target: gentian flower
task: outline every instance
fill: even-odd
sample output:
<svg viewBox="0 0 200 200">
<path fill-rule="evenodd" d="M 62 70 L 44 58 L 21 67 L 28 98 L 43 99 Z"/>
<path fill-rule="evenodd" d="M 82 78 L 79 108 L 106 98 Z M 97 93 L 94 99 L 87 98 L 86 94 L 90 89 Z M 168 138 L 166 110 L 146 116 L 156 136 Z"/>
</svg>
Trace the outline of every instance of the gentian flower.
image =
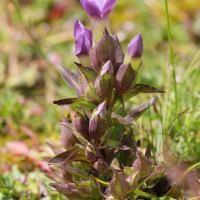
<svg viewBox="0 0 200 200">
<path fill-rule="evenodd" d="M 106 117 L 107 116 L 106 109 L 106 103 L 105 101 L 102 103 L 93 111 L 92 116 L 90 119 L 89 126 L 89 131 L 91 138 L 95 140 L 95 142 L 97 142 L 103 137 L 105 133 L 107 128 Z"/>
<path fill-rule="evenodd" d="M 109 94 L 112 94 L 112 90 L 114 89 L 115 85 L 114 69 L 112 65 L 111 61 L 107 61 L 100 71 L 100 72 L 97 78 L 96 78 L 94 86 L 96 91 L 97 95 L 102 98 L 105 98 L 109 96 Z"/>
<path fill-rule="evenodd" d="M 95 42 L 100 41 L 98 40 L 102 37 L 104 29 L 106 28 L 110 34 L 111 32 L 110 21 L 110 17 L 109 15 L 115 4 L 116 4 L 117 0 L 80 0 L 83 8 L 90 17 L 91 18 L 92 28 Z"/>
<path fill-rule="evenodd" d="M 90 141 L 91 139 L 89 133 L 89 124 L 86 119 L 81 113 L 77 111 L 72 121 L 74 127 L 77 133 L 78 133 L 87 140 Z"/>
<path fill-rule="evenodd" d="M 84 67 L 89 67 L 91 66 L 89 56 L 89 52 L 92 46 L 93 41 L 93 37 L 92 32 L 89 28 L 84 27 L 82 23 L 78 20 L 75 23 L 74 28 L 75 46 L 76 51 L 75 52 L 76 55 L 79 59 L 81 63 Z"/>
<path fill-rule="evenodd" d="M 137 72 L 133 69 L 132 68 L 131 64 L 130 63 L 128 64 L 122 64 L 117 72 L 116 77 L 116 89 L 119 94 L 124 94 L 128 92 L 128 91 L 132 89 L 132 88 L 135 84 L 137 82 L 138 76 Z"/>
<path fill-rule="evenodd" d="M 118 172 L 114 170 L 113 171 L 113 176 L 108 187 L 104 193 L 101 192 L 101 195 L 108 200 L 113 200 L 118 199 L 123 200 L 130 196 L 131 193 L 136 189 L 138 182 L 137 183 L 139 176 L 140 172 L 139 170 L 135 171 L 130 175 L 127 178 L 124 172 Z"/>
<path fill-rule="evenodd" d="M 97 200 L 101 200 L 102 198 L 98 190 L 99 185 L 98 184 L 93 178 L 91 175 L 89 181 L 84 181 L 78 182 L 74 181 L 73 183 L 60 184 L 56 183 L 50 183 L 50 185 L 56 189 L 61 193 L 71 200 L 90 200 L 94 199 Z"/>
<path fill-rule="evenodd" d="M 128 54 L 132 67 L 135 71 L 139 71 L 138 70 L 140 67 L 142 63 L 143 47 L 143 42 L 142 38 L 140 34 L 137 34 L 131 41 L 128 46 Z"/>
</svg>

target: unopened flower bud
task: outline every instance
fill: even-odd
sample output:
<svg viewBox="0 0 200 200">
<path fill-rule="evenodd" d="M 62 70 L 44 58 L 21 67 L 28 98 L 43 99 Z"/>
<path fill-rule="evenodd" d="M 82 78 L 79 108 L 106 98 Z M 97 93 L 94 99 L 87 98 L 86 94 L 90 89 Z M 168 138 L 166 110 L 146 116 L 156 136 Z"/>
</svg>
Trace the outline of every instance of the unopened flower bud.
<svg viewBox="0 0 200 200">
<path fill-rule="evenodd" d="M 116 3 L 117 0 L 89 0 L 91 1 L 85 0 L 81 0 L 81 2 L 82 6 L 87 13 L 91 18 L 92 28 L 95 42 L 99 41 L 102 36 L 102 32 L 103 32 L 105 28 L 111 33 L 110 21 L 110 17 L 109 15 L 111 11 Z"/>
<path fill-rule="evenodd" d="M 119 172 L 115 171 L 113 175 L 112 179 L 109 185 L 109 195 L 112 196 L 117 199 L 122 199 L 126 196 L 124 195 L 128 189 L 128 184 L 126 180 L 124 179 L 126 178 L 124 173 L 123 172 Z"/>
<path fill-rule="evenodd" d="M 77 111 L 72 121 L 74 127 L 77 133 L 78 133 L 82 136 L 87 140 L 90 141 L 91 139 L 89 133 L 89 125 L 86 119 L 81 113 Z"/>
<path fill-rule="evenodd" d="M 110 200 L 113 199 L 127 199 L 132 193 L 136 188 L 138 184 L 138 180 L 140 172 L 141 171 L 136 171 L 132 173 L 132 174 L 127 177 L 125 176 L 124 172 L 118 172 L 113 170 L 113 176 L 110 182 L 109 186 L 106 191 L 106 194 L 104 195 L 102 194 L 105 198 Z"/>
<path fill-rule="evenodd" d="M 137 154 L 137 158 L 134 162 L 133 165 L 133 169 L 135 170 L 139 170 L 143 173 L 147 173 L 147 174 L 151 172 L 152 166 L 152 162 L 146 157 L 141 154 L 141 152 L 138 152 Z"/>
<path fill-rule="evenodd" d="M 107 128 L 107 124 L 105 119 L 106 117 L 106 103 L 104 102 L 98 106 L 98 108 L 93 111 L 92 116 L 90 120 L 89 127 L 89 131 L 91 138 L 92 138 L 96 141 L 99 141 L 101 138 L 105 133 Z"/>
<path fill-rule="evenodd" d="M 93 40 L 92 31 L 88 28 L 84 27 L 82 23 L 78 20 L 75 23 L 74 28 L 75 46 L 76 51 L 76 55 L 79 59 L 81 63 L 84 67 L 91 67 L 91 65 L 89 57 L 89 52 L 92 46 Z"/>
<path fill-rule="evenodd" d="M 132 68 L 137 72 L 140 67 L 142 63 L 143 47 L 143 42 L 142 38 L 140 34 L 137 34 L 132 40 L 129 44 L 128 47 L 128 56 L 129 56 Z"/>
<path fill-rule="evenodd" d="M 97 160 L 98 158 L 102 158 L 103 157 L 100 151 L 97 147 L 96 145 L 91 142 L 89 142 L 86 147 L 86 158 L 89 160 L 94 164 Z"/>
<path fill-rule="evenodd" d="M 94 167 L 97 171 L 99 174 L 105 174 L 109 168 L 109 166 L 104 160 L 99 158 L 96 162 L 95 161 Z"/>
<path fill-rule="evenodd" d="M 108 31 L 105 28 L 104 33 L 104 34 L 100 40 L 94 47 L 91 51 L 90 54 L 90 58 L 91 64 L 94 70 L 95 70 L 98 74 L 102 66 L 103 65 L 108 61 L 110 60 L 114 68 L 115 68 L 116 64 L 116 58 L 115 54 L 117 46 L 117 43 L 113 37 L 109 35 Z"/>
<path fill-rule="evenodd" d="M 102 98 L 106 98 L 112 91 L 115 86 L 114 70 L 112 65 L 111 61 L 108 61 L 102 68 L 97 78 L 96 79 L 94 86 L 96 90 L 97 95 Z"/>
<path fill-rule="evenodd" d="M 116 52 L 115 51 L 116 61 L 116 67 L 115 71 L 116 73 L 119 68 L 122 63 L 123 65 L 125 55 L 124 54 L 123 50 L 122 49 L 119 41 L 117 35 L 114 36 L 114 37 L 116 41 L 117 45 Z"/>
<path fill-rule="evenodd" d="M 132 68 L 130 63 L 128 64 L 122 64 L 119 69 L 116 75 L 116 89 L 118 93 L 123 94 L 128 92 L 135 84 L 138 78 L 137 72 L 133 69 Z"/>
</svg>

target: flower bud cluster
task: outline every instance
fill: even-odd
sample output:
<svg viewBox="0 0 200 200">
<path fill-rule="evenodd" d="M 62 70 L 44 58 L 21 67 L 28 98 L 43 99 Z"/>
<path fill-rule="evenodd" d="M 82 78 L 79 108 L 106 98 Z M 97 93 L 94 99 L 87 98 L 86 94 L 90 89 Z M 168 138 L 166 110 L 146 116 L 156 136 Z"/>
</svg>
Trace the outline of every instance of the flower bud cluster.
<svg viewBox="0 0 200 200">
<path fill-rule="evenodd" d="M 86 100 L 90 101 L 98 106 L 102 102 L 107 98 L 107 107 L 109 107 L 113 96 L 116 95 L 124 94 L 131 90 L 134 86 L 137 81 L 138 77 L 137 72 L 132 68 L 132 63 L 135 67 L 138 63 L 139 58 L 141 62 L 142 52 L 142 40 L 140 36 L 138 41 L 138 34 L 136 38 L 137 41 L 130 43 L 128 47 L 129 51 L 133 52 L 134 55 L 129 56 L 131 62 L 127 64 L 123 64 L 124 58 L 124 54 L 122 50 L 121 46 L 117 38 L 110 35 L 106 28 L 104 31 L 104 33 L 100 40 L 96 43 L 94 47 L 90 46 L 90 49 L 87 45 L 82 45 L 82 40 L 91 41 L 92 38 L 84 39 L 87 36 L 88 29 L 80 27 L 80 31 L 85 30 L 85 34 L 82 34 L 82 38 L 78 37 L 75 37 L 75 43 L 80 45 L 76 45 L 76 52 L 83 52 L 82 54 L 78 54 L 79 59 L 84 57 L 88 59 L 88 55 L 90 59 L 90 66 L 86 66 L 84 61 L 80 64 L 76 63 L 77 67 L 78 66 L 80 82 L 80 86 L 82 90 L 82 94 L 85 96 Z M 135 65 L 134 62 L 135 56 L 138 56 L 136 60 Z M 77 32 L 77 21 L 75 27 Z M 136 52 L 140 52 L 140 54 Z M 82 61 L 81 59 L 78 60 Z"/>
<path fill-rule="evenodd" d="M 61 149 L 51 145 L 50 146 L 57 155 L 49 160 L 49 164 L 59 165 L 61 176 L 57 170 L 52 168 L 52 175 L 47 176 L 58 183 L 52 183 L 51 186 L 55 188 L 69 199 L 83 199 L 98 200 L 103 199 L 112 200 L 124 200 L 131 196 L 138 185 L 139 178 L 146 176 L 140 183 L 149 181 L 160 176 L 164 168 L 154 168 L 150 159 L 137 152 L 137 146 L 134 137 L 134 128 L 138 128 L 134 120 L 136 115 L 137 119 L 149 106 L 143 106 L 133 112 L 126 113 L 124 106 L 125 101 L 141 92 L 146 93 L 155 93 L 164 92 L 151 86 L 143 84 L 137 84 L 138 76 L 138 70 L 142 64 L 143 46 L 141 35 L 137 34 L 127 47 L 126 60 L 124 64 L 125 55 L 117 37 L 112 35 L 110 25 L 110 13 L 117 1 L 118 0 L 80 0 L 82 6 L 91 19 L 92 29 L 86 28 L 78 19 L 74 26 L 75 48 L 75 53 L 81 63 L 75 63 L 77 67 L 77 75 L 62 65 L 58 68 L 60 73 L 67 83 L 77 94 L 77 98 L 62 99 L 53 102 L 58 105 L 66 105 L 75 104 L 77 109 L 72 120 L 64 118 L 63 122 L 59 123 L 62 127 L 61 134 L 62 143 L 65 149 Z M 117 169 L 113 168 L 112 162 L 119 164 Z M 103 183 L 107 185 L 107 189 L 101 185 L 98 183 Z M 128 155 L 129 162 L 122 155 Z M 123 106 L 119 109 L 119 105 L 122 100 Z M 151 156 L 151 151 L 146 154 Z M 131 166 L 125 164 L 131 162 Z"/>
</svg>

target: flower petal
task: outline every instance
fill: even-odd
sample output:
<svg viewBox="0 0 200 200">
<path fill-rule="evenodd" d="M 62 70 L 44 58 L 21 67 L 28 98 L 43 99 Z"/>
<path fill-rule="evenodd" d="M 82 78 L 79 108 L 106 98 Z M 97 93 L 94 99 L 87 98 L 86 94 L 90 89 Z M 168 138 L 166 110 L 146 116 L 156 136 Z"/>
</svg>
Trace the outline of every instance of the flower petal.
<svg viewBox="0 0 200 200">
<path fill-rule="evenodd" d="M 110 12 L 113 8 L 117 1 L 118 0 L 81 0 L 82 7 L 83 7 L 86 12 L 90 17 L 95 15 L 96 16 L 100 17 L 98 18 L 103 18 L 105 14 L 105 13 Z"/>
<path fill-rule="evenodd" d="M 117 1 L 118 0 L 103 0 L 102 4 L 103 2 L 103 5 L 101 11 L 102 12 L 102 16 L 104 16 L 104 14 L 111 11 L 115 5 Z M 99 2 L 101 1 L 96 1 Z"/>
<path fill-rule="evenodd" d="M 96 2 L 97 1 L 91 0 L 81 0 L 81 3 L 84 9 L 89 16 L 97 15 L 97 16 L 101 17 L 101 11 Z"/>
<path fill-rule="evenodd" d="M 142 57 L 143 51 L 143 42 L 142 38 L 140 34 L 137 34 L 132 40 L 129 44 L 128 47 L 128 53 L 131 58 L 135 58 Z"/>
<path fill-rule="evenodd" d="M 75 44 L 76 50 L 76 55 L 84 54 L 88 54 L 88 53 L 92 46 L 93 39 L 92 32 L 89 28 L 85 28 L 82 23 L 78 20 L 75 22 L 74 29 Z"/>
</svg>

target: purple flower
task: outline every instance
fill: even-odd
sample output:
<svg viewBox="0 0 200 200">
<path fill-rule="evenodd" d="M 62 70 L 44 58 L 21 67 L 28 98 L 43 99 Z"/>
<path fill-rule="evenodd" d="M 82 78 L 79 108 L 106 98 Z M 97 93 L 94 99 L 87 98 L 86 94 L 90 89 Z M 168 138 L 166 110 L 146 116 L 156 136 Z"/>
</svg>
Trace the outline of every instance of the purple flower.
<svg viewBox="0 0 200 200">
<path fill-rule="evenodd" d="M 103 19 L 105 14 L 110 12 L 113 8 L 117 1 L 118 0 L 80 0 L 82 5 L 82 6 L 86 12 L 90 17 L 94 16 L 98 16 L 99 18 Z"/>
<path fill-rule="evenodd" d="M 92 31 L 88 28 L 84 27 L 80 20 L 78 20 L 75 22 L 74 29 L 75 44 L 76 52 L 76 56 L 80 56 L 86 54 L 87 56 L 92 46 L 93 40 Z"/>
<path fill-rule="evenodd" d="M 92 116 L 90 119 L 89 126 L 89 131 L 91 138 L 95 140 L 97 142 L 103 137 L 105 133 L 107 128 L 106 117 L 107 116 L 106 109 L 106 103 L 105 101 L 102 103 L 93 111 Z"/>
<path fill-rule="evenodd" d="M 130 62 L 133 69 L 137 72 L 141 66 L 142 64 L 143 47 L 143 42 L 142 38 L 140 34 L 137 34 L 132 40 L 129 44 L 128 46 L 128 50 L 129 62 Z"/>
<path fill-rule="evenodd" d="M 132 70 L 132 66 L 129 62 L 129 64 L 122 64 L 117 72 L 116 77 L 116 89 L 119 94 L 124 94 L 131 90 L 133 86 L 134 86 L 137 81 L 138 77 L 137 73 L 133 68 Z"/>
<path fill-rule="evenodd" d="M 142 57 L 143 51 L 143 42 L 142 38 L 140 34 L 137 34 L 132 40 L 129 44 L 128 47 L 128 53 L 129 57 L 134 58 L 138 58 Z"/>
</svg>

